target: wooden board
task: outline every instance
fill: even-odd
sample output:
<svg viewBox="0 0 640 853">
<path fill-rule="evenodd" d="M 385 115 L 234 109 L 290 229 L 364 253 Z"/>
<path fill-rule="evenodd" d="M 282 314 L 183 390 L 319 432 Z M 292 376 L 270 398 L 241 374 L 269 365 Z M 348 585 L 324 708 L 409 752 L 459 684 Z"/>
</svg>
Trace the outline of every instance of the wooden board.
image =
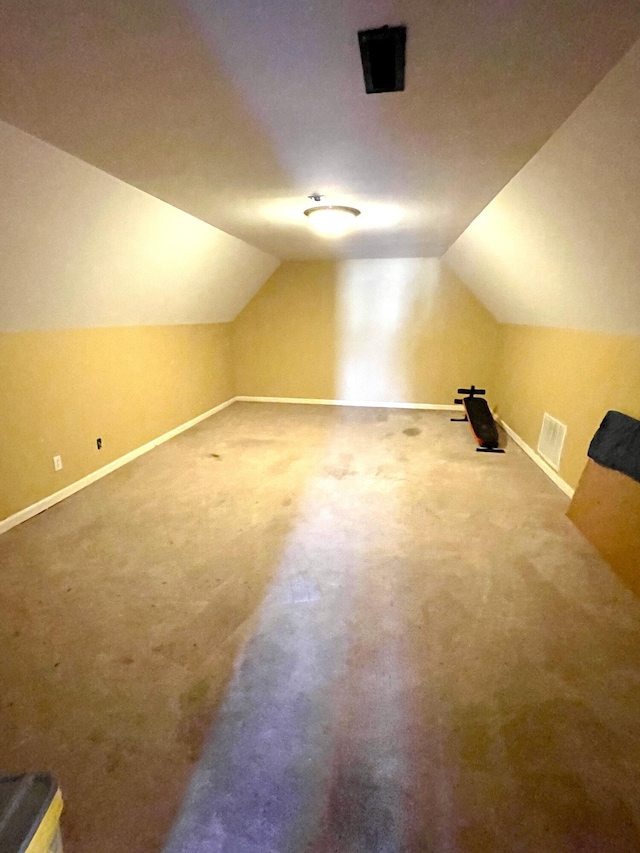
<svg viewBox="0 0 640 853">
<path fill-rule="evenodd" d="M 640 596 L 640 483 L 625 475 L 604 467 L 589 459 L 567 514 L 576 526 L 597 549 L 623 581 L 631 588 L 636 595 Z"/>
</svg>

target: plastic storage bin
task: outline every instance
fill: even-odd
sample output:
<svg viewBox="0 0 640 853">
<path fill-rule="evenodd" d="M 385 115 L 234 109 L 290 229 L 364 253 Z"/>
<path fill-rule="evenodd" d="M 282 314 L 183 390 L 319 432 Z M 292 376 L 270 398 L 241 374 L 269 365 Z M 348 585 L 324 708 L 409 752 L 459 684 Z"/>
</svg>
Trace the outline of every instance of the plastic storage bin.
<svg viewBox="0 0 640 853">
<path fill-rule="evenodd" d="M 47 774 L 30 773 L 24 775 L 0 778 L 0 853 L 62 853 L 62 844 L 59 821 L 63 806 L 62 796 L 57 783 L 53 777 Z"/>
</svg>

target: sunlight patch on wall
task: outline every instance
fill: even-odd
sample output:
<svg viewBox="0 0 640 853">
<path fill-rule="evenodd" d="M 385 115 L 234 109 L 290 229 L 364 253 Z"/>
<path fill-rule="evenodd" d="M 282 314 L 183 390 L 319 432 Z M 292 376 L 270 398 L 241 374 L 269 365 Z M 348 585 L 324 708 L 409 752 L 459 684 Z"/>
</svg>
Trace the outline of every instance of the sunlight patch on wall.
<svg viewBox="0 0 640 853">
<path fill-rule="evenodd" d="M 340 265 L 337 292 L 336 321 L 337 327 L 336 380 L 339 399 L 364 402 L 402 402 L 411 400 L 412 384 L 408 366 L 415 335 L 414 319 L 418 308 L 423 322 L 432 307 L 439 280 L 439 260 L 431 258 L 403 258 L 347 261 Z"/>
</svg>

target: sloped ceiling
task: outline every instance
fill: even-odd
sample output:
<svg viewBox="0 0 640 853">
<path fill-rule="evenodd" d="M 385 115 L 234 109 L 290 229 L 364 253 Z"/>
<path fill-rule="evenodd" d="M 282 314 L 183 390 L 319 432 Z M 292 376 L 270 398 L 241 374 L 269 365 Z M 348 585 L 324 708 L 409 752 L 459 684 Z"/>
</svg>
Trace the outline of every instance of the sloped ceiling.
<svg viewBox="0 0 640 853">
<path fill-rule="evenodd" d="M 443 257 L 501 322 L 640 335 L 640 45 L 639 41 L 533 158 L 475 220 Z"/>
<path fill-rule="evenodd" d="M 10 332 L 103 326 L 154 325 L 221 322 L 231 320 L 277 267 L 279 260 L 7 124 L 0 123 L 0 332 Z"/>
<path fill-rule="evenodd" d="M 441 255 L 571 113 L 640 35 L 640 4 L 635 0 L 473 0 L 214 0 L 4 0 L 0 6 L 0 118 L 197 217 L 279 257 L 396 257 Z M 400 23 L 408 25 L 407 90 L 403 93 L 365 96 L 357 44 L 357 29 Z M 364 210 L 353 236 L 334 243 L 313 236 L 302 214 L 308 193 L 317 190 L 327 193 L 332 201 L 354 203 Z"/>
</svg>

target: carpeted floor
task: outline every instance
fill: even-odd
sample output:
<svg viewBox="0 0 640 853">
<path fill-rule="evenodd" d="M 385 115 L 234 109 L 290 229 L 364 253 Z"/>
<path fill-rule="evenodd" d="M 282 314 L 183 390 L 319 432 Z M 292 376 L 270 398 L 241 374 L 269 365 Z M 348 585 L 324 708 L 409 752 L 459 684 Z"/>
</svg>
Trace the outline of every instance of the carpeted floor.
<svg viewBox="0 0 640 853">
<path fill-rule="evenodd" d="M 640 849 L 640 800 L 636 785 L 640 758 L 640 602 L 632 597 L 564 516 L 568 501 L 512 443 L 504 456 L 477 454 L 466 425 L 449 423 L 449 413 L 238 403 L 0 538 L 1 657 L 0 766 L 4 772 L 50 768 L 60 779 L 66 799 L 63 827 L 66 853 L 154 853 L 166 847 L 167 853 L 511 853 L 627 853 Z"/>
</svg>

